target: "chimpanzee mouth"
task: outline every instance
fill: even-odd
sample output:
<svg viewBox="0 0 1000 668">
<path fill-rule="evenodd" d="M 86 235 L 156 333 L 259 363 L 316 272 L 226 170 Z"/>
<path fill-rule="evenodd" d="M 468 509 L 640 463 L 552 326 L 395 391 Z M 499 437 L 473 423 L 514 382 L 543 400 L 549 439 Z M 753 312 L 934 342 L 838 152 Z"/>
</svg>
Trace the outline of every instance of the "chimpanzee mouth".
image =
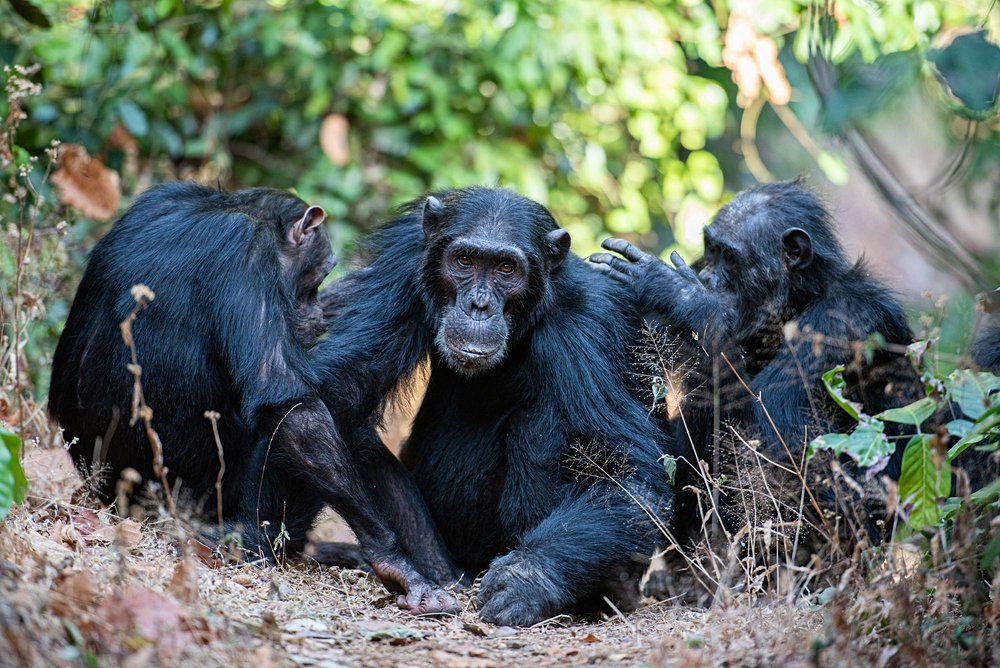
<svg viewBox="0 0 1000 668">
<path fill-rule="evenodd" d="M 458 345 L 447 340 L 439 341 L 439 349 L 448 365 L 455 371 L 464 375 L 474 375 L 492 369 L 502 360 L 506 347 L 503 342 L 495 346 L 485 346 L 472 344 Z"/>
<path fill-rule="evenodd" d="M 452 358 L 462 366 L 475 366 L 487 361 L 498 353 L 502 346 L 498 345 L 490 348 L 478 346 L 470 346 L 460 347 L 448 342 L 447 344 Z"/>
</svg>

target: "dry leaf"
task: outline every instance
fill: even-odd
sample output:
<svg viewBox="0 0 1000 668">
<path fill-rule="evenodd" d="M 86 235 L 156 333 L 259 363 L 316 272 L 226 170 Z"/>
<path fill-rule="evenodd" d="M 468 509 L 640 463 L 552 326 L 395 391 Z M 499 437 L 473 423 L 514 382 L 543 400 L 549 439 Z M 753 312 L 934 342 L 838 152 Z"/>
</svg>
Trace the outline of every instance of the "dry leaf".
<svg viewBox="0 0 1000 668">
<path fill-rule="evenodd" d="M 182 631 L 182 624 L 185 614 L 175 602 L 154 591 L 143 588 L 126 590 L 123 594 L 106 598 L 102 601 L 97 613 L 101 620 L 105 634 L 115 634 L 120 632 L 135 633 L 147 640 L 154 642 L 171 633 Z"/>
<path fill-rule="evenodd" d="M 472 657 L 459 655 L 448 651 L 440 650 L 433 650 L 430 654 L 433 664 L 437 666 L 442 666 L 446 668 L 491 668 L 498 665 L 496 662 L 485 658 Z"/>
<path fill-rule="evenodd" d="M 51 179 L 56 186 L 59 200 L 95 220 L 108 220 L 114 216 L 117 211 L 121 197 L 121 188 L 118 174 L 96 159 L 89 156 L 84 147 L 72 144 L 65 144 L 60 149 L 57 169 Z"/>
<path fill-rule="evenodd" d="M 340 166 L 346 165 L 350 160 L 350 151 L 348 139 L 349 131 L 349 122 L 345 116 L 338 114 L 330 114 L 323 119 L 320 130 L 320 144 L 323 151 L 333 164 Z"/>
<path fill-rule="evenodd" d="M 168 585 L 168 591 L 181 602 L 187 604 L 196 604 L 199 598 L 199 585 L 197 569 L 197 561 L 195 557 L 189 555 L 179 561 Z"/>
<path fill-rule="evenodd" d="M 247 573 L 242 572 L 237 574 L 232 578 L 232 582 L 239 584 L 245 587 L 250 588 L 254 586 L 255 582 L 253 578 Z"/>
<path fill-rule="evenodd" d="M 115 526 L 105 526 L 89 535 L 86 539 L 103 542 L 110 542 L 121 547 L 128 548 L 132 548 L 138 545 L 142 539 L 141 525 L 131 518 L 127 518 Z"/>
<path fill-rule="evenodd" d="M 50 598 L 50 607 L 58 617 L 75 619 L 79 618 L 83 612 L 90 608 L 94 600 L 95 592 L 91 576 L 88 571 L 74 571 L 58 578 L 53 587 L 53 594 Z"/>
</svg>

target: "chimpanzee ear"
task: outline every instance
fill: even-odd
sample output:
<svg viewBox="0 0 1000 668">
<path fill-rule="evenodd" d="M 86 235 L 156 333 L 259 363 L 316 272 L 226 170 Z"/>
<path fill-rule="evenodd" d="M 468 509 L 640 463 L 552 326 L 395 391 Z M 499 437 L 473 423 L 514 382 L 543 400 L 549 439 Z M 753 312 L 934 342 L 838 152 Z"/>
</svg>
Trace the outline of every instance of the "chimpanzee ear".
<svg viewBox="0 0 1000 668">
<path fill-rule="evenodd" d="M 424 204 L 422 212 L 422 225 L 425 236 L 430 236 L 438 231 L 444 210 L 444 206 L 440 200 L 434 196 L 428 196 Z"/>
<path fill-rule="evenodd" d="M 784 264 L 789 271 L 800 271 L 809 266 L 813 259 L 813 253 L 811 239 L 808 233 L 800 228 L 789 228 L 784 233 L 782 239 Z"/>
<path fill-rule="evenodd" d="M 326 215 L 324 209 L 319 206 L 309 206 L 302 217 L 293 224 L 289 231 L 289 240 L 296 245 L 301 245 L 310 236 L 312 232 L 324 222 Z"/>
<path fill-rule="evenodd" d="M 557 229 L 550 232 L 546 235 L 546 240 L 551 266 L 553 269 L 561 265 L 565 259 L 571 244 L 571 238 L 569 232 L 564 229 Z"/>
</svg>

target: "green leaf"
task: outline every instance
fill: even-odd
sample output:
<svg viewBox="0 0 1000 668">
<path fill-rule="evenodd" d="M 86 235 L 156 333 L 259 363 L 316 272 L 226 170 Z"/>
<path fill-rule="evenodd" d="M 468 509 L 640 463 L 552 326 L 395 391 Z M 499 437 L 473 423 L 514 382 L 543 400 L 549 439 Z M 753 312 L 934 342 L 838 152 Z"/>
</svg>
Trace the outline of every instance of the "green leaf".
<svg viewBox="0 0 1000 668">
<path fill-rule="evenodd" d="M 951 435 L 956 436 L 960 438 L 965 437 L 974 426 L 973 422 L 963 419 L 951 420 L 946 424 L 946 428 Z"/>
<path fill-rule="evenodd" d="M 980 114 L 990 111 L 996 104 L 1000 88 L 1000 79 L 996 74 L 1000 69 L 1000 47 L 987 40 L 985 30 L 959 35 L 947 46 L 941 49 L 931 49 L 927 58 L 934 64 L 941 79 L 954 96 L 969 110 Z"/>
<path fill-rule="evenodd" d="M 997 558 L 1000 557 L 1000 531 L 993 535 L 985 549 L 980 562 L 982 568 L 992 572 L 994 569 L 994 565 Z"/>
<path fill-rule="evenodd" d="M 675 484 L 677 465 L 677 458 L 670 455 L 663 455 L 661 459 L 663 463 L 664 469 L 672 486 Z"/>
<path fill-rule="evenodd" d="M 18 436 L 4 428 L 0 427 L 0 520 L 5 518 L 12 504 L 23 502 L 27 488 L 27 480 L 20 464 L 20 450 L 21 442 Z"/>
<path fill-rule="evenodd" d="M 951 462 L 969 447 L 978 443 L 990 436 L 996 436 L 996 431 L 1000 424 L 1000 406 L 994 406 L 987 412 L 983 414 L 966 434 L 953 446 L 949 450 L 947 456 L 948 461 Z"/>
<path fill-rule="evenodd" d="M 931 436 L 926 434 L 918 434 L 909 441 L 904 452 L 899 483 L 899 494 L 909 511 L 909 525 L 915 530 L 935 526 L 941 518 L 941 508 L 938 501 L 947 498 L 950 492 L 952 475 L 950 465 L 940 458 L 935 457 Z"/>
<path fill-rule="evenodd" d="M 822 379 L 827 391 L 836 403 L 853 418 L 860 421 L 864 415 L 862 405 L 847 399 L 844 395 L 847 385 L 842 375 L 845 369 L 844 365 L 840 365 L 830 370 L 823 374 Z"/>
<path fill-rule="evenodd" d="M 880 413 L 874 417 L 886 421 L 911 425 L 918 427 L 934 413 L 937 407 L 936 401 L 931 398 L 925 398 L 903 407 L 889 409 Z"/>
<path fill-rule="evenodd" d="M 984 505 L 1000 498 L 1000 477 L 992 481 L 984 487 L 970 494 L 970 500 L 977 505 Z"/>
<path fill-rule="evenodd" d="M 876 419 L 866 422 L 862 422 L 850 435 L 836 434 L 828 434 L 818 437 L 809 443 L 807 455 L 811 457 L 817 450 L 830 450 L 837 456 L 846 455 L 852 458 L 859 466 L 866 468 L 877 466 L 884 466 L 894 449 L 893 444 L 889 442 L 884 433 L 884 424 Z"/>
<path fill-rule="evenodd" d="M 953 372 L 945 381 L 945 385 L 948 390 L 950 399 L 959 405 L 966 417 L 973 420 L 979 419 L 991 407 L 990 394 L 1000 389 L 1000 377 L 987 372 L 977 372 L 966 369 Z"/>
<path fill-rule="evenodd" d="M 137 137 L 144 137 L 147 133 L 149 129 L 149 124 L 145 113 L 133 102 L 129 100 L 121 100 L 118 105 L 118 111 L 119 117 L 127 130 L 133 135 Z"/>
</svg>

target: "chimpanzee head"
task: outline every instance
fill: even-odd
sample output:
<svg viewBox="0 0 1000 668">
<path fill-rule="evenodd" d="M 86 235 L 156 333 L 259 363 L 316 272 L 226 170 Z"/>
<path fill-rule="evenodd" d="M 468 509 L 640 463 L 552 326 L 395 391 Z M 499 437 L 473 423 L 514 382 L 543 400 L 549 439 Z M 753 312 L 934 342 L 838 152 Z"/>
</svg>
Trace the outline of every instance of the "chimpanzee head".
<svg viewBox="0 0 1000 668">
<path fill-rule="evenodd" d="M 694 267 L 703 283 L 712 291 L 731 298 L 732 303 L 763 311 L 800 305 L 823 289 L 823 277 L 830 277 L 848 266 L 843 250 L 833 232 L 828 213 L 819 200 L 798 181 L 765 184 L 742 192 L 720 210 L 704 231 L 704 256 Z"/>
<path fill-rule="evenodd" d="M 309 205 L 290 193 L 273 189 L 257 188 L 238 192 L 231 196 L 238 199 L 238 210 L 260 226 L 266 226 L 275 243 L 266 246 L 274 249 L 277 255 L 284 292 L 293 301 L 297 319 L 296 332 L 305 343 L 319 335 L 323 327 L 322 309 L 318 297 L 319 287 L 336 263 L 323 224 L 326 215 L 322 207 Z"/>
<path fill-rule="evenodd" d="M 457 372 L 470 376 L 490 370 L 502 362 L 511 343 L 524 337 L 550 300 L 549 276 L 564 262 L 570 246 L 569 233 L 559 228 L 547 209 L 535 202 L 504 189 L 475 187 L 441 193 L 427 197 L 422 204 L 421 213 L 427 245 L 423 271 L 437 320 L 436 347 L 445 362 Z"/>
</svg>

